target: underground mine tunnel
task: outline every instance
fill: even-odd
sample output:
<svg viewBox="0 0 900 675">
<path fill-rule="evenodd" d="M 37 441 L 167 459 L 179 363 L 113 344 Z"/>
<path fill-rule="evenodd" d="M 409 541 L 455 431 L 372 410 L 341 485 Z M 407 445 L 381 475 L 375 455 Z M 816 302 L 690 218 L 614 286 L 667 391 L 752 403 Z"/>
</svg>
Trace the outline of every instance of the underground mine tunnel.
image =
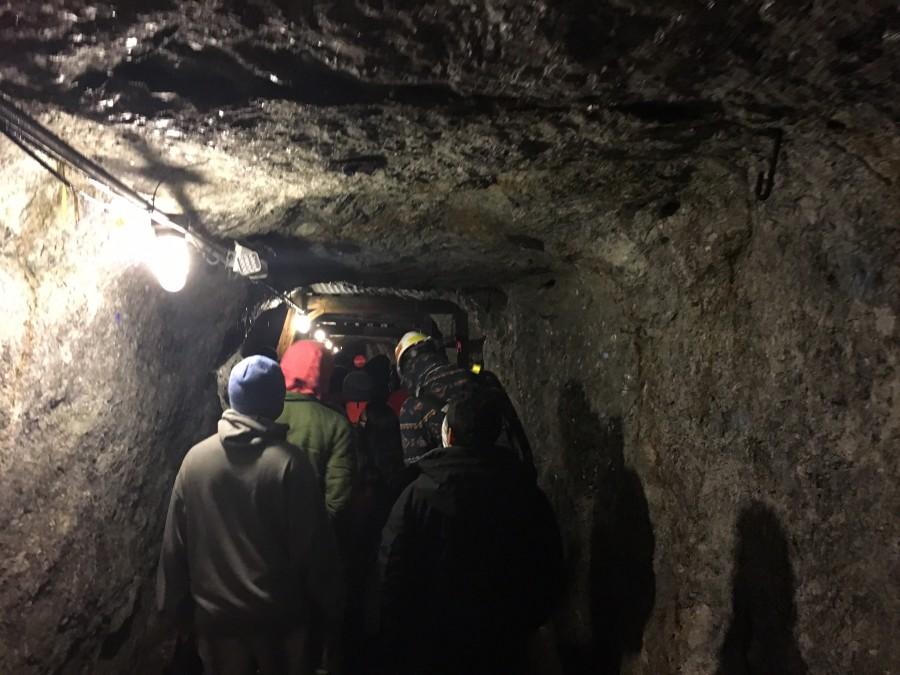
<svg viewBox="0 0 900 675">
<path fill-rule="evenodd" d="M 156 617 L 153 585 L 170 492 L 185 452 L 216 429 L 229 369 L 243 354 L 264 348 L 281 352 L 297 336 L 318 336 L 342 357 L 392 354 L 398 335 L 413 328 L 439 335 L 453 362 L 486 367 L 502 381 L 531 441 L 537 478 L 559 521 L 565 557 L 565 590 L 550 622 L 561 673 L 797 675 L 900 673 L 900 544 L 898 322 L 900 307 L 900 13 L 895 2 L 619 1 L 169 0 L 0 2 L 0 309 L 0 571 L 0 673 L 185 673 L 193 655 Z"/>
</svg>

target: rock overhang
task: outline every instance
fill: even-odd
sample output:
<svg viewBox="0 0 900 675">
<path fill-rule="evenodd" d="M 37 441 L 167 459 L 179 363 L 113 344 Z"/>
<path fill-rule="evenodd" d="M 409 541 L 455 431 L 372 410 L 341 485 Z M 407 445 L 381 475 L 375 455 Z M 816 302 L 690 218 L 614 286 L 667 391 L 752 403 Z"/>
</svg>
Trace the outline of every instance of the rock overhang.
<svg viewBox="0 0 900 675">
<path fill-rule="evenodd" d="M 485 286 L 567 266 L 615 232 L 639 241 L 645 221 L 673 217 L 693 193 L 719 189 L 750 200 L 758 172 L 767 169 L 775 128 L 806 142 L 825 134 L 858 144 L 877 163 L 883 138 L 897 137 L 891 121 L 900 66 L 894 49 L 900 17 L 895 8 L 873 1 L 854 11 L 832 2 L 811 11 L 763 2 L 705 5 L 560 2 L 418 3 L 320 3 L 296 1 L 88 3 L 74 0 L 37 4 L 8 3 L 0 12 L 0 31 L 10 48 L 1 65 L 4 91 L 44 112 L 51 126 L 143 193 L 157 192 L 174 208 L 218 238 L 246 240 L 268 252 L 279 286 L 335 279 L 413 286 Z M 723 165 L 734 180 L 711 184 Z"/>
</svg>

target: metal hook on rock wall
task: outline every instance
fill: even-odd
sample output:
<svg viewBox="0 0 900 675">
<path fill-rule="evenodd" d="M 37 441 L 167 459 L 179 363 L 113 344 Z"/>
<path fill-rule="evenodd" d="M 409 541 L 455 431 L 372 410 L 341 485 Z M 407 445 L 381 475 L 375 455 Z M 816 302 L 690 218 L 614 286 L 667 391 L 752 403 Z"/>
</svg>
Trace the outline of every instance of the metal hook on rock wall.
<svg viewBox="0 0 900 675">
<path fill-rule="evenodd" d="M 767 172 L 759 172 L 755 190 L 756 197 L 761 201 L 765 201 L 772 193 L 779 154 L 783 136 L 783 131 L 780 129 L 770 129 L 765 132 L 773 141 L 772 152 Z"/>
</svg>

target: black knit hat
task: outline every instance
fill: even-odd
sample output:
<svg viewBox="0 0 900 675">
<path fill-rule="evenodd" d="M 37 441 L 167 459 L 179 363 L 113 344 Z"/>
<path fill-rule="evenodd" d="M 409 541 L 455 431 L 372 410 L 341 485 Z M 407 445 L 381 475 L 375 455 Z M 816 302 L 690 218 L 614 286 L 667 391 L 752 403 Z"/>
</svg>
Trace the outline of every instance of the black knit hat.
<svg viewBox="0 0 900 675">
<path fill-rule="evenodd" d="M 390 359 L 385 354 L 379 354 L 370 359 L 364 366 L 364 370 L 371 378 L 373 386 L 373 396 L 372 400 L 386 400 L 389 394 L 390 389 L 391 369 L 392 368 Z"/>
<path fill-rule="evenodd" d="M 371 400 L 374 388 L 372 379 L 368 373 L 363 370 L 354 370 L 344 378 L 342 390 L 344 401 L 362 402 Z"/>
</svg>

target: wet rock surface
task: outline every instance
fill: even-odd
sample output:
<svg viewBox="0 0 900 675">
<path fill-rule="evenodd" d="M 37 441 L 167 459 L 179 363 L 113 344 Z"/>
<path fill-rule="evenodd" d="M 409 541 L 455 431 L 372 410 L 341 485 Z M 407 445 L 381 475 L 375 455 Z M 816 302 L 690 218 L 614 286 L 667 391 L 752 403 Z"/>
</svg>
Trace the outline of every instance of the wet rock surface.
<svg viewBox="0 0 900 675">
<path fill-rule="evenodd" d="M 89 209 L 76 212 L 70 193 L 29 160 L 5 145 L 0 152 L 0 174 L 6 187 L 0 219 L 3 330 L 0 346 L 6 364 L 0 384 L 3 415 L 0 419 L 0 555 L 4 572 L 0 581 L 0 671 L 7 673 L 44 672 L 125 672 L 139 652 L 152 672 L 154 643 L 146 643 L 148 619 L 152 614 L 152 581 L 169 487 L 186 448 L 213 430 L 218 411 L 214 370 L 241 329 L 241 318 L 248 301 L 248 290 L 195 260 L 191 286 L 178 296 L 161 290 L 147 270 L 125 263 L 108 220 Z"/>
<path fill-rule="evenodd" d="M 243 240 L 266 254 L 277 287 L 333 281 L 461 294 L 487 336 L 487 363 L 508 382 L 538 451 L 539 470 L 566 532 L 571 587 L 557 623 L 569 672 L 686 673 L 882 673 L 900 669 L 899 632 L 897 345 L 900 23 L 896 3 L 664 2 L 446 2 L 263 0 L 104 2 L 0 2 L 0 90 L 145 195 L 225 243 Z M 0 478 L 0 672 L 121 672 L 139 662 L 155 673 L 161 653 L 149 625 L 153 565 L 172 472 L 190 444 L 209 430 L 218 410 L 214 372 L 236 348 L 254 292 L 198 260 L 186 290 L 175 297 L 161 292 L 147 272 L 117 260 L 109 214 L 76 213 L 70 197 L 12 146 L 0 140 L 2 287 L 2 348 Z"/>
<path fill-rule="evenodd" d="M 101 136 L 113 127 L 122 140 L 81 145 L 146 191 L 172 192 L 177 208 L 224 237 L 263 237 L 281 252 L 277 269 L 285 286 L 322 277 L 407 286 L 496 284 L 549 268 L 570 256 L 570 232 L 587 228 L 599 213 L 635 210 L 652 201 L 661 215 L 674 208 L 696 157 L 717 157 L 737 171 L 766 171 L 775 130 L 784 132 L 786 146 L 799 135 L 855 151 L 891 181 L 896 174 L 896 147 L 880 140 L 895 137 L 900 16 L 890 3 L 824 3 L 812 10 L 775 3 L 677 3 L 494 2 L 482 3 L 318 2 L 314 0 L 96 3 L 58 0 L 44 3 L 7 2 L 0 10 L 2 90 L 22 101 L 40 102 L 104 125 L 92 134 L 58 120 L 56 130 L 70 138 Z M 140 157 L 134 172 L 117 159 L 129 149 Z"/>
<path fill-rule="evenodd" d="M 527 3 L 503 0 L 476 3 L 357 0 L 330 2 L 315 0 L 228 0 L 213 2 L 136 1 L 115 3 L 74 0 L 27 3 L 8 0 L 0 9 L 0 29 L 10 49 L 7 86 L 47 97 L 63 93 L 76 98 L 100 93 L 150 96 L 167 91 L 174 104 L 216 105 L 261 96 L 315 104 L 369 103 L 404 99 L 426 105 L 467 96 L 557 104 L 597 97 L 604 105 L 635 103 L 648 114 L 666 113 L 667 102 L 698 100 L 786 114 L 828 109 L 832 106 L 868 102 L 888 116 L 896 113 L 900 16 L 894 3 L 873 1 L 850 4 L 832 1 L 809 6 L 761 1 L 692 3 L 586 2 L 582 0 L 549 0 Z"/>
<path fill-rule="evenodd" d="M 579 260 L 570 274 L 539 277 L 507 289 L 505 296 L 481 295 L 476 302 L 487 336 L 487 361 L 511 387 L 542 460 L 541 476 L 565 527 L 572 584 L 559 624 L 571 672 L 619 672 L 608 664 L 619 662 L 627 673 L 879 673 L 895 669 L 900 659 L 890 636 L 897 632 L 897 492 L 897 258 L 896 197 L 885 192 L 883 180 L 855 157 L 824 152 L 786 155 L 784 187 L 764 203 L 735 197 L 745 191 L 742 178 L 720 175 L 714 164 L 698 168 L 676 214 L 662 220 L 622 222 L 618 236 L 634 241 L 632 255 Z M 622 606 L 607 584 L 617 578 L 631 602 L 612 628 L 604 611 Z M 720 185 L 715 195 L 701 186 Z"/>
</svg>

